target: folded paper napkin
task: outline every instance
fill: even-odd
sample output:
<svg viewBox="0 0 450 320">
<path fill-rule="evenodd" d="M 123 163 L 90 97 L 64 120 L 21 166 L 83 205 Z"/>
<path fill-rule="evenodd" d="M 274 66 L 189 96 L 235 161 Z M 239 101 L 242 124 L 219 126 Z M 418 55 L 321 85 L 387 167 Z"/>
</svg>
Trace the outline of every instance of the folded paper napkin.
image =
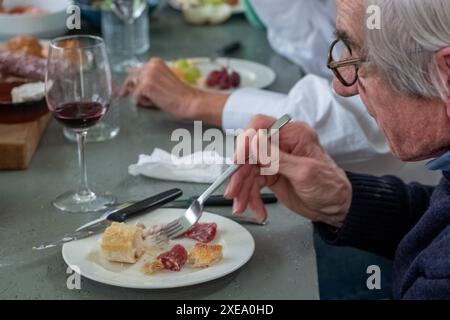
<svg viewBox="0 0 450 320">
<path fill-rule="evenodd" d="M 163 150 L 156 148 L 151 155 L 140 155 L 137 164 L 129 165 L 129 173 L 134 176 L 143 175 L 152 178 L 163 180 L 202 183 L 211 183 L 215 181 L 231 162 L 231 160 L 221 157 L 217 152 L 213 151 L 197 152 L 187 156 L 181 157 L 174 156 Z"/>
</svg>

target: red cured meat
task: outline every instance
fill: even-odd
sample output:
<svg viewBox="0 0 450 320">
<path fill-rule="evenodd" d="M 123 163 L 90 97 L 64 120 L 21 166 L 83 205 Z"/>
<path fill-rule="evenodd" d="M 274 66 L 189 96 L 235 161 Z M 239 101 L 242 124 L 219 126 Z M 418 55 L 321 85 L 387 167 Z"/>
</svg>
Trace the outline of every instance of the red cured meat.
<svg viewBox="0 0 450 320">
<path fill-rule="evenodd" d="M 208 243 L 214 240 L 215 237 L 217 233 L 217 224 L 215 223 L 198 223 L 192 227 L 184 236 L 203 243 Z"/>
<path fill-rule="evenodd" d="M 158 260 L 161 262 L 165 269 L 172 271 L 180 271 L 181 269 L 186 263 L 188 259 L 188 254 L 186 250 L 183 246 L 179 245 L 176 245 L 169 251 L 162 254 L 158 256 Z"/>
<path fill-rule="evenodd" d="M 0 73 L 10 74 L 33 80 L 38 80 L 42 81 L 45 79 L 46 61 L 45 59 L 35 57 L 31 56 L 26 56 L 15 54 L 5 51 L 0 51 Z"/>
</svg>

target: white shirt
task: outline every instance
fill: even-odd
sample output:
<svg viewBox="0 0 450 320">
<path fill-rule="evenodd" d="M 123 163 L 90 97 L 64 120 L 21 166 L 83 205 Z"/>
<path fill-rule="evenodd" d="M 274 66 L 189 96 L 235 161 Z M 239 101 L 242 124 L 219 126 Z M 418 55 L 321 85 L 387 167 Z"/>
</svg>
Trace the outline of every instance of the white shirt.
<svg viewBox="0 0 450 320">
<path fill-rule="evenodd" d="M 371 159 L 376 155 L 390 153 L 389 148 L 375 121 L 368 114 L 359 97 L 343 98 L 334 93 L 330 86 L 330 82 L 326 79 L 312 75 L 308 75 L 298 82 L 288 95 L 250 88 L 241 89 L 231 95 L 227 102 L 223 115 L 223 128 L 228 129 L 245 128 L 248 122 L 257 114 L 265 114 L 276 118 L 288 113 L 294 119 L 306 122 L 318 132 L 322 144 L 338 164 L 345 164 L 364 161 Z"/>
<path fill-rule="evenodd" d="M 255 10 L 268 29 L 268 38 L 274 50 L 299 65 L 307 72 L 315 73 L 300 80 L 287 95 L 256 89 L 241 89 L 232 94 L 226 103 L 223 115 L 223 129 L 233 129 L 244 128 L 255 114 L 264 114 L 277 117 L 287 113 L 297 120 L 306 122 L 317 131 L 324 147 L 340 165 L 365 161 L 381 154 L 386 154 L 390 151 L 385 139 L 378 127 L 376 121 L 370 117 L 359 97 L 347 98 L 338 97 L 333 91 L 331 84 L 332 72 L 326 68 L 328 49 L 334 37 L 336 8 L 334 0 L 251 0 Z M 316 75 L 327 76 L 325 78 Z"/>
<path fill-rule="evenodd" d="M 326 65 L 328 54 L 329 46 L 335 38 L 336 18 L 336 9 L 335 0 L 251 0 L 254 9 L 267 28 L 268 39 L 273 50 L 300 66 L 305 72 L 314 74 L 331 79 L 332 74 Z"/>
</svg>

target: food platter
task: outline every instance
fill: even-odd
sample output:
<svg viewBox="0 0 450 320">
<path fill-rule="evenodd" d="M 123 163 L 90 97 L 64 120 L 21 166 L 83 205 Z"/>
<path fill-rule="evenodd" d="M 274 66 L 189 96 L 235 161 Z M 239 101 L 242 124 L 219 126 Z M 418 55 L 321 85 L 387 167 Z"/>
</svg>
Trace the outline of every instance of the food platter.
<svg viewBox="0 0 450 320">
<path fill-rule="evenodd" d="M 194 86 L 207 91 L 217 91 L 230 93 L 238 89 L 247 88 L 256 88 L 261 89 L 269 87 L 276 80 L 276 73 L 269 67 L 259 63 L 247 60 L 231 58 L 220 58 L 212 60 L 211 58 L 203 57 L 196 57 L 194 58 L 189 58 L 185 59 L 192 65 L 199 69 L 201 76 Z M 231 71 L 238 73 L 240 77 L 240 85 L 234 88 L 228 88 L 224 90 L 217 88 L 208 87 L 207 82 L 208 77 L 213 71 L 225 68 Z M 173 65 L 173 61 L 168 61 L 169 65 Z"/>
<path fill-rule="evenodd" d="M 135 264 L 125 264 L 106 261 L 102 256 L 100 250 L 100 244 L 101 234 L 81 240 L 65 244 L 62 250 L 62 255 L 68 266 L 76 266 L 80 271 L 81 275 L 92 280 L 110 285 L 129 288 L 150 289 L 176 288 L 199 284 L 214 280 L 225 276 L 237 270 L 246 264 L 251 258 L 254 252 L 255 244 L 253 237 L 245 228 L 233 221 L 221 216 L 205 212 L 200 221 L 217 223 L 218 233 L 213 243 L 223 245 L 223 260 L 208 268 L 198 269 L 187 267 L 178 272 L 165 271 L 154 275 L 145 275 L 141 270 L 146 261 L 144 256 Z M 159 209 L 135 220 L 126 223 L 130 225 L 140 222 L 146 224 L 155 224 L 166 223 L 184 214 L 184 210 L 176 209 Z M 196 241 L 190 239 L 177 239 L 173 243 L 181 244 L 187 248 L 194 246 Z"/>
<path fill-rule="evenodd" d="M 13 103 L 11 100 L 11 91 L 13 88 L 25 84 L 21 81 L 15 81 L 13 82 L 0 82 L 0 123 L 20 123 L 32 121 L 48 113 L 47 105 L 45 99 L 41 99 L 36 101 L 29 101 L 17 103 Z"/>
</svg>

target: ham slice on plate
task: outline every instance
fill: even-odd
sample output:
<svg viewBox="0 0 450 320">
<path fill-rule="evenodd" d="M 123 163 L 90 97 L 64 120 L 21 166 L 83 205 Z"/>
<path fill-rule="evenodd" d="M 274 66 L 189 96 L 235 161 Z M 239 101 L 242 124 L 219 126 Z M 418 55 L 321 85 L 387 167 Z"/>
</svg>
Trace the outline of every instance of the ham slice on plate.
<svg viewBox="0 0 450 320">
<path fill-rule="evenodd" d="M 180 271 L 181 269 L 186 263 L 188 259 L 188 253 L 184 247 L 180 245 L 175 245 L 171 250 L 160 255 L 156 258 L 160 261 L 164 268 L 164 269 L 172 271 Z"/>
<path fill-rule="evenodd" d="M 202 243 L 208 243 L 214 240 L 215 237 L 217 233 L 217 224 L 215 223 L 198 223 L 192 227 L 184 236 L 193 239 Z"/>
</svg>

